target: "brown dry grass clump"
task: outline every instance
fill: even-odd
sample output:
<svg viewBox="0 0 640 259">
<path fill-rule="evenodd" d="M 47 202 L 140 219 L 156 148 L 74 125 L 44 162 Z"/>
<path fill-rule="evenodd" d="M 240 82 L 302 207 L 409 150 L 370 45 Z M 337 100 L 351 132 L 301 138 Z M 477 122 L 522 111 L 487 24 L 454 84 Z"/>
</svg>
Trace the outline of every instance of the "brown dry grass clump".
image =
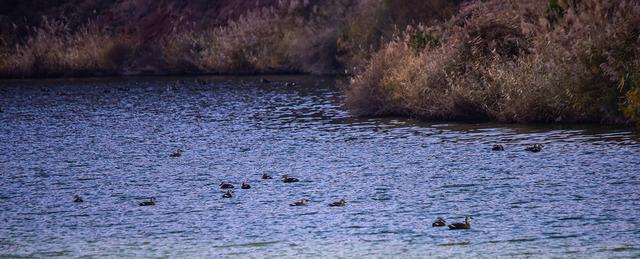
<svg viewBox="0 0 640 259">
<path fill-rule="evenodd" d="M 288 73 L 334 74 L 339 66 L 336 60 L 336 45 L 337 33 L 346 9 L 345 1 L 336 0 L 313 4 L 307 1 L 282 1 L 277 8 L 265 8 L 249 12 L 223 26 L 210 29 L 204 32 L 185 31 L 174 33 L 163 40 L 161 49 L 169 69 L 176 68 L 180 69 L 189 68 L 202 72 L 227 74 Z"/>
<path fill-rule="evenodd" d="M 378 115 L 401 114 L 427 119 L 488 119 L 511 122 L 587 122 L 620 123 L 638 120 L 638 59 L 640 55 L 640 4 L 634 1 L 600 1 L 594 0 L 572 1 L 569 5 L 563 1 L 500 1 L 473 2 L 463 7 L 458 14 L 444 24 L 407 30 L 375 54 L 364 71 L 354 76 L 347 92 L 347 106 L 360 115 Z M 434 41 L 438 44 L 415 44 Z"/>
<path fill-rule="evenodd" d="M 32 33 L 23 44 L 16 45 L 12 47 L 4 46 L 0 49 L 0 76 L 9 77 L 39 77 L 80 75 L 113 74 L 121 70 L 128 57 L 134 50 L 133 44 L 128 38 L 110 34 L 103 30 L 97 29 L 90 23 L 73 33 L 63 21 L 44 19 L 41 26 L 33 29 Z"/>
<path fill-rule="evenodd" d="M 458 7 L 462 1 L 458 0 L 358 0 L 352 2 L 347 11 L 344 20 L 344 24 L 341 28 L 337 43 L 339 61 L 344 65 L 348 73 L 353 73 L 361 70 L 375 52 L 384 44 L 392 40 L 399 28 L 403 28 L 420 23 L 429 24 L 439 23 L 448 19 L 457 11 Z"/>
<path fill-rule="evenodd" d="M 139 8 L 125 9 L 145 17 L 132 19 L 139 24 L 121 24 L 116 22 L 122 10 L 117 8 L 96 18 L 102 24 L 84 23 L 82 19 L 66 22 L 44 19 L 41 25 L 29 30 L 28 36 L 10 35 L 0 36 L 0 77 L 31 77 L 150 73 L 161 74 L 196 74 L 200 73 L 219 74 L 296 73 L 329 74 L 343 73 L 345 66 L 351 68 L 365 64 L 371 55 L 385 42 L 391 39 L 395 30 L 420 21 L 427 22 L 443 21 L 454 13 L 460 1 L 440 0 L 329 0 L 325 1 L 289 0 L 267 1 L 264 5 L 245 0 L 220 2 L 213 5 L 221 9 L 244 14 L 231 16 L 231 20 L 209 24 L 206 20 L 218 20 L 214 17 L 197 21 L 184 16 L 194 12 L 193 7 L 206 5 L 167 1 L 152 5 L 150 14 L 143 14 Z M 173 28 L 168 28 L 162 14 L 175 21 Z M 118 33 L 107 32 L 106 27 L 115 28 Z M 263 6 L 257 10 L 249 6 Z M 237 8 L 250 8 L 243 11 Z"/>
</svg>

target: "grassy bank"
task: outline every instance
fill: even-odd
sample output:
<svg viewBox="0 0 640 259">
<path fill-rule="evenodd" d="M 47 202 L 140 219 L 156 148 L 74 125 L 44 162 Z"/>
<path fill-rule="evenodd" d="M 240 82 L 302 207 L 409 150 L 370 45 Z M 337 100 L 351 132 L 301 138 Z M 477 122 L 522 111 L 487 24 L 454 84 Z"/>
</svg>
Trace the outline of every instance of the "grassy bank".
<svg viewBox="0 0 640 259">
<path fill-rule="evenodd" d="M 362 72 L 355 75 L 347 91 L 347 106 L 360 115 L 407 115 L 425 119 L 481 119 L 511 122 L 570 122 L 631 123 L 640 121 L 640 61 L 640 5 L 635 1 L 548 1 L 545 5 L 539 1 L 495 1 L 472 2 L 461 8 L 458 14 L 440 25 L 408 28 L 374 54 Z"/>
<path fill-rule="evenodd" d="M 266 1 L 224 0 L 211 3 L 203 2 L 124 0 L 119 2 L 76 0 L 74 5 L 95 8 L 92 12 L 81 8 L 70 14 L 52 15 L 60 7 L 37 10 L 24 17 L 41 17 L 37 20 L 14 20 L 13 29 L 0 25 L 0 77 L 41 77 L 142 74 L 246 74 L 283 73 L 346 74 L 353 76 L 346 88 L 346 104 L 353 113 L 366 116 L 401 115 L 425 119 L 492 120 L 507 122 L 591 122 L 611 124 L 640 123 L 640 4 L 631 0 L 468 1 L 458 0 L 332 0 L 325 1 L 273 0 Z M 0 21 L 22 15 L 26 6 L 8 16 L 0 14 Z"/>
<path fill-rule="evenodd" d="M 88 10 L 78 10 L 74 13 L 55 16 L 50 9 L 62 8 L 54 5 L 30 14 L 31 21 L 14 20 L 14 29 L 0 29 L 0 77 L 35 77 L 136 74 L 236 74 L 291 73 L 338 74 L 355 71 L 378 49 L 392 38 L 397 29 L 421 22 L 430 23 L 446 19 L 455 13 L 460 1 L 438 0 L 423 1 L 413 0 L 330 0 L 324 1 L 276 0 L 262 1 L 244 0 L 223 0 L 208 4 L 199 2 L 123 0 L 127 5 L 97 0 L 76 0 L 76 5 L 103 6 L 99 11 L 93 10 L 94 16 L 87 16 Z M 238 13 L 225 20 L 218 19 L 228 13 Z M 128 19 L 116 17 L 128 17 L 130 13 L 139 14 Z M 39 17 L 39 13 L 53 15 Z M 24 6 L 18 12 L 26 12 Z M 20 17 L 21 13 L 12 16 Z"/>
</svg>

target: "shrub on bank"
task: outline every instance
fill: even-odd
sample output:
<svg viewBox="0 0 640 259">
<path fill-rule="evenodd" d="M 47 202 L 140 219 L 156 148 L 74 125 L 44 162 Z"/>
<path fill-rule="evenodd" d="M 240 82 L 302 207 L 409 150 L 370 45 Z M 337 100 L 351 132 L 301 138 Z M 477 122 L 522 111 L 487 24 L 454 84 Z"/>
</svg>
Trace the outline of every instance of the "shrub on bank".
<svg viewBox="0 0 640 259">
<path fill-rule="evenodd" d="M 427 35 L 432 35 L 440 43 L 418 48 L 418 53 L 409 50 L 416 49 L 415 30 L 408 30 L 375 54 L 364 71 L 354 76 L 347 92 L 347 106 L 357 113 L 363 115 L 403 114 L 428 119 L 488 119 L 519 122 L 588 122 L 621 123 L 625 121 L 637 121 L 637 88 L 633 85 L 639 71 L 634 65 L 640 56 L 640 4 L 633 1 L 606 1 L 588 0 L 557 3 L 546 5 L 532 1 L 496 1 L 476 2 L 462 8 L 458 14 L 444 24 L 420 29 Z"/>
<path fill-rule="evenodd" d="M 428 24 L 436 24 L 445 20 L 455 14 L 462 0 L 457 0 L 361 0 L 351 1 L 344 20 L 344 24 L 340 29 L 339 36 L 337 40 L 338 56 L 339 61 L 346 67 L 348 73 L 353 73 L 361 71 L 362 67 L 366 65 L 373 54 L 383 45 L 392 39 L 398 30 L 421 23 Z"/>
<path fill-rule="evenodd" d="M 162 53 L 169 69 L 191 68 L 195 70 L 210 73 L 236 74 L 277 73 L 309 73 L 320 74 L 337 73 L 336 46 L 337 31 L 340 26 L 346 8 L 342 1 L 328 1 L 315 5 L 298 1 L 285 1 L 277 8 L 265 8 L 249 12 L 221 27 L 212 28 L 204 32 L 184 31 L 169 35 L 162 42 Z"/>
<path fill-rule="evenodd" d="M 135 50 L 128 38 L 110 34 L 103 30 L 97 29 L 90 23 L 82 27 L 77 32 L 72 32 L 63 21 L 44 19 L 41 26 L 33 29 L 32 34 L 26 38 L 24 44 L 13 46 L 3 46 L 0 50 L 0 76 L 11 77 L 36 77 L 80 75 L 113 74 L 120 70 L 127 60 L 129 55 Z"/>
</svg>

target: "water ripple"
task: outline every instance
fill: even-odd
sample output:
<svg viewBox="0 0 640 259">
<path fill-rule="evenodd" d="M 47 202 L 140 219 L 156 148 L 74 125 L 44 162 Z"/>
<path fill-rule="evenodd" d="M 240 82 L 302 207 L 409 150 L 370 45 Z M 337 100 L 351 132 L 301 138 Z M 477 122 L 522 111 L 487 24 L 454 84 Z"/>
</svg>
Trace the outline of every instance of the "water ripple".
<svg viewBox="0 0 640 259">
<path fill-rule="evenodd" d="M 626 257 L 640 257 L 640 175 L 640 140 L 637 134 L 623 128 L 588 125 L 512 125 L 508 124 L 423 122 L 401 118 L 355 118 L 342 108 L 342 96 L 333 77 L 273 77 L 273 81 L 296 81 L 300 87 L 288 88 L 258 84 L 259 78 L 207 77 L 205 85 L 188 78 L 149 78 L 53 80 L 17 80 L 0 82 L 0 143 L 4 143 L 0 155 L 0 219 L 0 257 L 204 257 L 304 257 Z M 431 222 L 441 216 L 449 222 L 461 222 L 467 214 L 475 217 L 470 232 L 431 227 Z M 236 197 L 224 200 L 218 186 L 222 180 L 238 185 L 245 180 L 253 186 L 250 190 L 236 190 Z M 545 144 L 543 152 L 533 154 L 523 149 L 533 143 Z M 138 202 L 156 196 L 158 204 L 152 207 L 138 207 Z M 302 179 L 299 183 L 283 184 L 279 178 L 285 174 Z M 307 206 L 291 208 L 290 203 L 303 198 L 311 200 Z M 327 205 L 342 198 L 348 202 L 344 208 L 333 208 Z M 85 197 L 82 205 L 70 202 L 76 193 Z M 504 144 L 505 152 L 491 152 L 493 144 Z M 177 149 L 184 150 L 181 158 L 168 157 Z M 260 180 L 262 173 L 274 175 L 274 180 Z M 176 91 L 166 86 L 178 83 Z"/>
</svg>

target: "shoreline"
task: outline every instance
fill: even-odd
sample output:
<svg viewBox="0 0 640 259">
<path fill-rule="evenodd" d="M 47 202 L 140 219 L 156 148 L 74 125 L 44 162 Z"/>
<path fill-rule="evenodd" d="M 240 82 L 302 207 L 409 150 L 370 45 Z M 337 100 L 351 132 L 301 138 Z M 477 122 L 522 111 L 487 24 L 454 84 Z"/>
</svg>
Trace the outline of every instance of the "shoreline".
<svg viewBox="0 0 640 259">
<path fill-rule="evenodd" d="M 238 80 L 243 81 L 249 85 L 255 84 L 256 87 L 265 86 L 275 86 L 305 78 L 331 79 L 340 80 L 346 80 L 350 77 L 343 75 L 323 75 L 301 74 L 265 74 L 243 75 L 225 74 L 227 75 L 213 74 L 202 74 L 196 75 L 176 74 L 174 75 L 137 75 L 113 76 L 60 77 L 34 78 L 0 78 L 0 91 L 6 85 L 14 83 L 22 83 L 26 82 L 41 83 L 73 81 L 81 82 L 84 81 L 94 81 L 103 82 L 112 80 L 117 81 L 135 81 L 140 80 L 176 82 L 180 82 L 184 84 L 203 84 L 198 80 L 206 80 L 206 84 L 231 80 Z M 519 125 L 526 127 L 535 127 L 539 126 L 547 128 L 557 128 L 559 129 L 581 127 L 581 126 L 592 127 L 603 127 L 623 130 L 621 129 L 631 130 L 635 132 L 636 128 L 631 124 L 620 123 L 616 124 L 608 123 L 586 122 L 508 122 L 485 119 L 453 119 L 449 120 L 435 119 L 425 119 L 408 115 L 394 114 L 376 116 L 372 115 L 354 115 L 355 117 L 365 119 L 378 119 L 382 120 L 407 119 L 413 120 L 420 125 L 439 125 L 454 124 L 477 125 L 492 125 L 510 127 Z M 337 83 L 329 87 L 339 90 L 344 96 L 344 84 Z M 271 81 L 270 83 L 261 83 L 261 79 L 267 79 Z M 309 88 L 313 86 L 303 86 L 303 88 Z M 294 89 L 301 86 L 295 86 L 291 89 Z"/>
</svg>

